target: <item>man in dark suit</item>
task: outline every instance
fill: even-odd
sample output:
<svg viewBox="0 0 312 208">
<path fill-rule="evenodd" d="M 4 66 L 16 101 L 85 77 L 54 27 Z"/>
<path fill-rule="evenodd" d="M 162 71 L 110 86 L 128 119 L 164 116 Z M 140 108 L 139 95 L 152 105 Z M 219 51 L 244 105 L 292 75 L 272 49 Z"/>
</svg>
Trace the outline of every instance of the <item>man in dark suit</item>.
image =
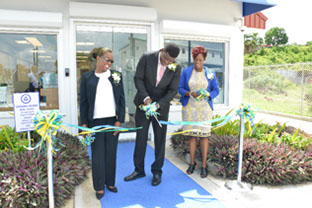
<svg viewBox="0 0 312 208">
<path fill-rule="evenodd" d="M 145 53 L 141 58 L 138 64 L 134 78 L 135 85 L 137 90 L 134 100 L 135 105 L 137 106 L 135 114 L 136 127 L 142 127 L 142 129 L 137 131 L 134 158 L 135 171 L 123 179 L 126 181 L 130 181 L 145 176 L 144 164 L 150 121 L 152 124 L 154 133 L 155 155 L 155 160 L 151 168 L 153 174 L 152 185 L 156 186 L 161 183 L 162 168 L 164 161 L 167 126 L 165 124 L 161 127 L 154 117 L 146 118 L 144 111 L 140 110 L 138 106 L 142 104 L 147 105 L 156 102 L 159 114 L 158 119 L 167 121 L 169 112 L 170 102 L 177 93 L 180 80 L 181 70 L 181 66 L 175 63 L 174 62 L 180 51 L 179 47 L 173 43 L 168 43 L 165 48 L 155 52 Z"/>
</svg>

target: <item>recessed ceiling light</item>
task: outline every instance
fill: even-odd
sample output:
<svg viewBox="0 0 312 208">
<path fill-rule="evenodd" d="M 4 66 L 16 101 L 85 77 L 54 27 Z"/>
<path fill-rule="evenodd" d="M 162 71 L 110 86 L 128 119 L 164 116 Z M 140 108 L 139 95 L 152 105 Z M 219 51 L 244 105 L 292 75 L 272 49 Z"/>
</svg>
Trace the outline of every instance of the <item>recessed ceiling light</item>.
<svg viewBox="0 0 312 208">
<path fill-rule="evenodd" d="M 18 44 L 31 44 L 26 40 L 16 40 L 14 41 Z"/>
<path fill-rule="evenodd" d="M 79 46 L 85 45 L 89 45 L 87 46 L 94 45 L 96 44 L 94 42 L 77 42 L 76 45 L 81 45 Z"/>
<path fill-rule="evenodd" d="M 76 51 L 76 53 L 82 53 L 89 54 L 91 52 L 89 51 Z"/>
<path fill-rule="evenodd" d="M 88 58 L 88 56 L 75 56 L 78 58 L 82 58 L 83 59 Z"/>
<path fill-rule="evenodd" d="M 46 53 L 46 51 L 44 50 L 38 50 L 34 49 L 29 51 L 32 53 L 34 52 L 41 53 Z"/>
<path fill-rule="evenodd" d="M 32 44 L 34 45 L 32 46 L 43 46 L 39 40 L 37 38 L 33 37 L 25 37 L 26 41 L 27 40 Z"/>
<path fill-rule="evenodd" d="M 51 58 L 51 56 L 37 56 L 40 58 Z"/>
</svg>

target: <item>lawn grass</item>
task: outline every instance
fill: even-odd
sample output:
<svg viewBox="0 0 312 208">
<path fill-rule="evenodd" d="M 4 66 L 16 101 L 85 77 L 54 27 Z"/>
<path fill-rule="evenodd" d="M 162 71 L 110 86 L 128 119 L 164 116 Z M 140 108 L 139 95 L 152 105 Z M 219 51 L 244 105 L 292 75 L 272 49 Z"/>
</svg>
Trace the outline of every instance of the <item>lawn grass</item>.
<svg viewBox="0 0 312 208">
<path fill-rule="evenodd" d="M 270 92 L 264 93 L 260 93 L 254 89 L 243 88 L 243 102 L 252 104 L 254 108 L 260 108 L 260 110 L 264 110 L 285 113 L 312 117 L 312 112 L 309 111 L 309 107 L 307 101 L 303 99 L 303 105 L 301 106 L 301 87 L 293 85 L 285 90 L 288 94 L 277 94 Z M 301 108 L 302 106 L 302 114 L 301 112 Z"/>
</svg>

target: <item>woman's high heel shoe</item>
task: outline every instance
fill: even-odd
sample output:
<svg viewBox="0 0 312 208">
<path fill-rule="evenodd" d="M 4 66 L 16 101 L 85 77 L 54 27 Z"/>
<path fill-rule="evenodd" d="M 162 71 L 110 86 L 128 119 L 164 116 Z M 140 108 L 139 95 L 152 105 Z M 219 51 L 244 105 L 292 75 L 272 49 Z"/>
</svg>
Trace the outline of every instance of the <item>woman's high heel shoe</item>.
<svg viewBox="0 0 312 208">
<path fill-rule="evenodd" d="M 201 172 L 200 177 L 203 178 L 207 177 L 208 173 L 208 168 L 206 167 L 201 167 Z"/>
<path fill-rule="evenodd" d="M 191 163 L 189 166 L 186 172 L 188 174 L 192 174 L 194 171 L 196 165 L 196 161 L 193 165 Z"/>
</svg>

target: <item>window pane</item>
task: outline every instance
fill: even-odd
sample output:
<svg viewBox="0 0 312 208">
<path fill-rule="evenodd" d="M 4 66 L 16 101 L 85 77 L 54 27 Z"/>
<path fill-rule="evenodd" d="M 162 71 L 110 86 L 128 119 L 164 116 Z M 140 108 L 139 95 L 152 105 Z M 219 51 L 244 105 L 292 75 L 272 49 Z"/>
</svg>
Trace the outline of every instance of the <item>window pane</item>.
<svg viewBox="0 0 312 208">
<path fill-rule="evenodd" d="M 57 35 L 31 34 L 24 34 L 0 33 L 0 110 L 3 111 L 12 110 L 13 104 L 12 93 L 19 92 L 40 92 L 40 103 L 41 109 L 53 109 L 58 108 L 58 90 L 57 67 Z"/>
<path fill-rule="evenodd" d="M 179 46 L 181 50 L 179 55 L 177 59 L 176 58 L 177 62 L 181 64 L 183 69 L 189 66 L 193 65 L 192 50 L 195 46 L 200 45 L 206 48 L 208 52 L 204 65 L 209 68 L 216 72 L 217 80 L 219 85 L 220 91 L 219 95 L 213 100 L 213 103 L 218 104 L 224 104 L 224 43 L 210 42 L 197 41 L 179 40 L 172 40 L 166 39 L 164 44 L 171 42 L 175 43 Z M 178 94 L 171 103 L 176 104 L 180 104 L 179 100 L 181 96 Z"/>
</svg>

